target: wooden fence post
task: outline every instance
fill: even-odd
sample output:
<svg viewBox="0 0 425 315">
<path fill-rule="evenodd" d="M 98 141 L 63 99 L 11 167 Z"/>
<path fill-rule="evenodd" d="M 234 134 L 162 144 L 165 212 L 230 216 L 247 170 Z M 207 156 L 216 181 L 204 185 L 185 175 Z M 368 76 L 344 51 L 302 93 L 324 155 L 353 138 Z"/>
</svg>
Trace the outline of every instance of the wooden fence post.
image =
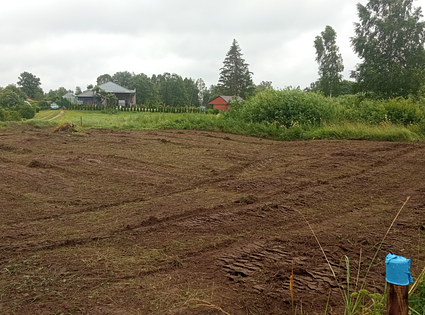
<svg viewBox="0 0 425 315">
<path fill-rule="evenodd" d="M 408 285 L 413 282 L 410 272 L 410 268 L 411 260 L 403 257 L 391 254 L 388 254 L 385 260 L 386 264 L 387 297 L 387 315 L 408 315 L 409 310 L 408 299 Z"/>
</svg>

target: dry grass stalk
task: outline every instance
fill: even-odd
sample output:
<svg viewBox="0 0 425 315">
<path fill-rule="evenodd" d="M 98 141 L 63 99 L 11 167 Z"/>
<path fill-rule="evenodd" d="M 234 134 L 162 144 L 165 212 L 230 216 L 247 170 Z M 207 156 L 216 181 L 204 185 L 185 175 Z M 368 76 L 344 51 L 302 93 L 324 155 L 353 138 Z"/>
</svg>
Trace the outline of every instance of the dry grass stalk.
<svg viewBox="0 0 425 315">
<path fill-rule="evenodd" d="M 317 236 L 312 227 L 308 221 L 305 217 L 299 210 L 295 210 L 305 221 L 309 227 L 321 250 L 332 273 L 336 281 L 339 288 L 341 289 L 338 279 L 334 271 L 322 246 Z"/>
<path fill-rule="evenodd" d="M 292 259 L 292 273 L 290 277 L 290 284 L 291 300 L 293 314 L 295 314 L 294 307 L 294 300 L 293 287 L 294 271 L 294 263 Z"/>
<path fill-rule="evenodd" d="M 394 218 L 391 224 L 383 238 L 374 255 L 365 275 L 364 280 L 362 287 L 363 289 L 365 286 L 368 274 L 371 268 L 373 263 L 379 252 L 386 238 L 389 233 L 395 222 L 399 216 L 404 207 L 410 199 L 410 196 L 408 196 L 406 200 Z"/>
<path fill-rule="evenodd" d="M 410 289 L 408 293 L 410 296 L 413 293 L 421 281 L 422 279 L 425 275 L 425 266 L 424 268 L 419 276 L 415 282 Z"/>
<path fill-rule="evenodd" d="M 203 304 L 199 304 L 195 305 L 198 306 L 196 307 L 203 306 L 215 309 L 227 315 L 229 315 L 231 314 L 225 311 L 220 307 L 215 305 L 210 302 L 203 300 L 195 299 L 195 301 L 200 302 Z"/>
</svg>

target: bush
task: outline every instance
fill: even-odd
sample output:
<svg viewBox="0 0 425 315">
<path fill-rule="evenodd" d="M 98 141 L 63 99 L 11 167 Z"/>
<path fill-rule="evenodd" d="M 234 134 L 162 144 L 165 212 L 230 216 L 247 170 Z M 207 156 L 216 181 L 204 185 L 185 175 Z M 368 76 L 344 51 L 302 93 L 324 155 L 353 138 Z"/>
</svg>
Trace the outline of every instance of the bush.
<svg viewBox="0 0 425 315">
<path fill-rule="evenodd" d="M 407 126 L 407 125 L 420 123 L 421 121 L 425 120 L 425 110 L 424 106 L 414 102 L 410 99 L 397 98 L 387 101 L 383 104 L 385 109 L 386 109 L 388 120 L 393 123 L 402 125 Z"/>
<path fill-rule="evenodd" d="M 0 121 L 19 121 L 21 120 L 21 116 L 20 115 L 17 111 L 7 110 L 0 109 Z"/>
<path fill-rule="evenodd" d="M 303 124 L 320 125 L 322 120 L 328 120 L 334 117 L 334 113 L 335 109 L 332 105 L 329 99 L 320 94 L 309 92 L 304 92 L 298 89 L 292 89 L 278 90 L 268 89 L 240 104 L 232 104 L 233 108 L 231 111 L 232 115 L 238 116 L 246 122 L 256 122 L 260 123 L 264 122 L 272 124 L 277 124 L 288 128 L 294 125 Z"/>
<path fill-rule="evenodd" d="M 38 107 L 42 110 L 46 110 L 50 109 L 50 106 L 48 102 L 43 100 L 44 101 L 39 101 L 38 103 Z"/>
<path fill-rule="evenodd" d="M 20 117 L 27 119 L 33 119 L 36 113 L 36 109 L 29 105 L 18 105 L 13 108 L 13 110 L 17 111 L 19 113 Z"/>
</svg>

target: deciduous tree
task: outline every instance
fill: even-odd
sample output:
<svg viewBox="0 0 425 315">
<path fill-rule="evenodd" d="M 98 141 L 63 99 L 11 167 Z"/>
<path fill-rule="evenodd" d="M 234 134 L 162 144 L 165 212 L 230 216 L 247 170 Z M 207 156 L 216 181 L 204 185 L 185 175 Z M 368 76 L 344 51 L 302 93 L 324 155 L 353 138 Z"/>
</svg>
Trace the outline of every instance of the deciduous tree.
<svg viewBox="0 0 425 315">
<path fill-rule="evenodd" d="M 96 81 L 98 86 L 99 85 L 112 81 L 112 77 L 108 74 L 104 74 L 100 76 L 99 76 Z"/>
<path fill-rule="evenodd" d="M 35 98 L 37 94 L 42 93 L 40 78 L 37 77 L 31 73 L 27 72 L 22 72 L 18 78 L 18 82 L 17 83 L 27 95 L 31 98 Z"/>
<path fill-rule="evenodd" d="M 314 42 L 314 46 L 316 50 L 316 60 L 319 65 L 319 85 L 319 89 L 323 92 L 325 96 L 339 96 L 340 84 L 342 77 L 341 73 L 344 69 L 342 57 L 336 44 L 336 31 L 330 26 L 326 26 L 325 31 L 321 32 L 321 36 L 317 36 Z"/>
<path fill-rule="evenodd" d="M 130 87 L 131 83 L 131 79 L 132 75 L 130 72 L 126 71 L 122 71 L 120 72 L 116 72 L 112 77 L 112 81 L 123 87 L 128 88 Z"/>
<path fill-rule="evenodd" d="M 410 94 L 416 94 L 424 80 L 425 58 L 424 48 L 425 36 L 425 23 L 421 20 L 423 16 L 420 7 L 413 8 L 413 0 L 370 0 L 365 6 L 359 3 L 357 6 L 359 22 L 355 24 L 355 35 L 351 40 L 352 47 L 362 61 L 356 66 L 356 70 L 352 72 L 352 77 L 357 80 L 359 90 L 384 98 L 401 96 L 406 97 Z"/>
</svg>

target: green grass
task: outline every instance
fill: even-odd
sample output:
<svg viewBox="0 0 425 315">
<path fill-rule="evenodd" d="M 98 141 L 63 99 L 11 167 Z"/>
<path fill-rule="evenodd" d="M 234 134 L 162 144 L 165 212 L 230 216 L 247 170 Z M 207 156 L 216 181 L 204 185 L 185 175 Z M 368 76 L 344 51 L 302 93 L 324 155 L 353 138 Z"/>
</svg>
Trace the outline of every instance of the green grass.
<svg viewBox="0 0 425 315">
<path fill-rule="evenodd" d="M 287 127 L 277 124 L 250 122 L 244 121 L 226 113 L 217 115 L 173 113 L 125 112 L 110 113 L 99 111 L 80 111 L 68 110 L 61 116 L 49 121 L 47 120 L 57 115 L 59 111 L 43 111 L 36 114 L 35 118 L 22 123 L 37 125 L 47 125 L 71 122 L 80 127 L 82 118 L 83 128 L 88 129 L 140 130 L 171 129 L 190 129 L 195 130 L 218 131 L 229 133 L 255 136 L 278 140 L 340 139 L 357 139 L 379 141 L 425 141 L 425 127 L 421 125 L 410 125 L 406 127 L 386 122 L 377 125 L 375 124 L 344 122 L 328 124 L 324 123 L 314 126 L 309 124 L 301 125 L 297 124 Z"/>
</svg>

